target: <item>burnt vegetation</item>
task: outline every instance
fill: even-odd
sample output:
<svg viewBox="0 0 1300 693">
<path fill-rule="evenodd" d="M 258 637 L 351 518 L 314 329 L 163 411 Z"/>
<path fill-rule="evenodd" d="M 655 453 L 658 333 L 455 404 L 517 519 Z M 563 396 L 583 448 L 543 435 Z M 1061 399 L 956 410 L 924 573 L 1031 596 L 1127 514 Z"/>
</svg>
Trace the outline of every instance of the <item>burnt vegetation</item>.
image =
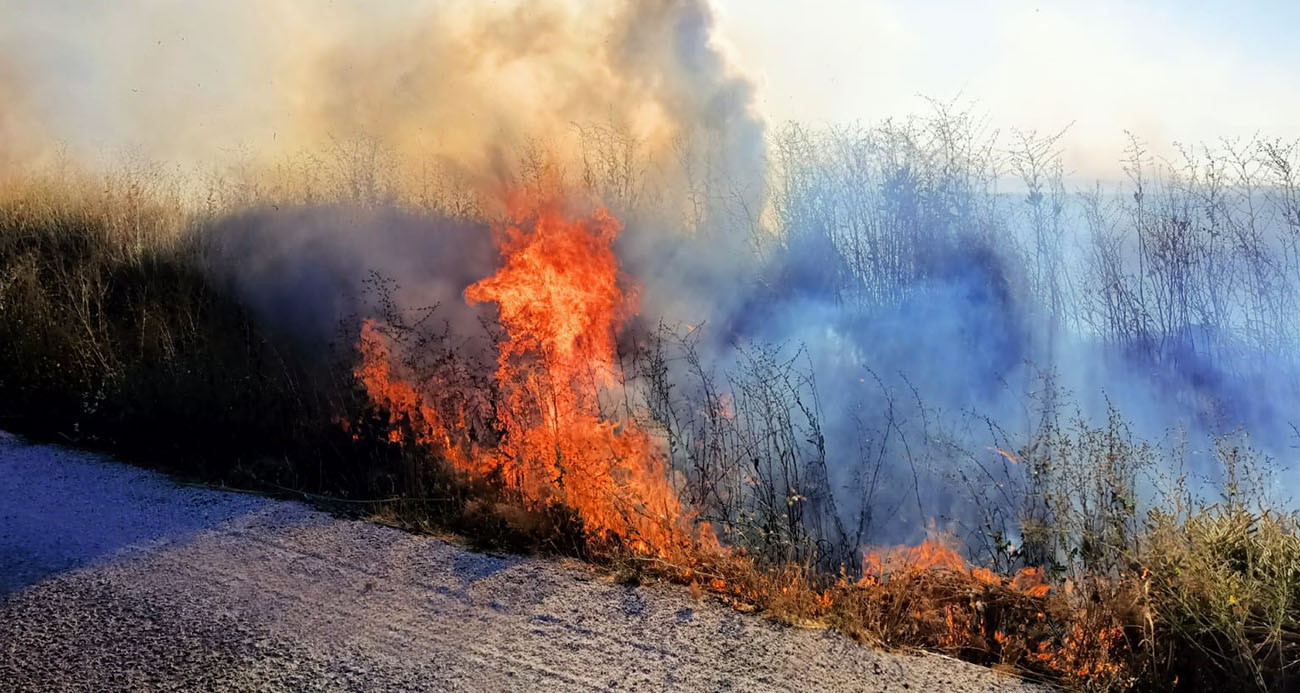
<svg viewBox="0 0 1300 693">
<path fill-rule="evenodd" d="M 101 178 L 49 170 L 6 181 L 0 195 L 0 418 L 7 430 L 107 450 L 216 483 L 301 495 L 417 529 L 454 530 L 489 546 L 570 553 L 606 563 L 622 578 L 665 577 L 783 620 L 832 626 L 878 646 L 935 650 L 1083 689 L 1286 690 L 1300 685 L 1300 533 L 1288 487 L 1300 366 L 1300 151 L 1294 143 L 1248 141 L 1187 150 L 1178 162 L 1157 161 L 1131 136 L 1121 187 L 1075 190 L 1067 180 L 1054 135 L 991 132 L 969 114 L 938 104 L 933 116 L 868 127 L 778 129 L 770 138 L 765 209 L 696 167 L 700 158 L 682 153 L 684 189 L 659 190 L 634 140 L 610 125 L 582 127 L 578 170 L 558 174 L 637 228 L 686 228 L 673 251 L 712 257 L 742 249 L 745 259 L 703 282 L 744 281 L 727 305 L 689 325 L 644 311 L 617 336 L 620 383 L 601 392 L 602 415 L 641 426 L 662 446 L 666 476 L 694 524 L 705 523 L 726 549 L 664 556 L 638 550 L 633 536 L 593 536 L 572 507 L 527 499 L 496 472 L 471 476 L 442 461 L 449 453 L 421 436 L 422 421 L 366 396 L 355 371 L 360 320 L 375 317 L 399 373 L 431 413 L 460 416 L 474 445 L 495 445 L 509 430 L 503 399 L 482 346 L 504 340 L 500 327 L 485 319 L 473 334 L 380 270 L 357 288 L 366 314 L 342 314 L 325 344 L 264 318 L 219 270 L 208 232 L 233 213 L 271 207 L 400 208 L 414 215 L 473 222 L 487 216 L 454 176 L 424 168 L 409 176 L 372 142 L 349 143 L 252 181 L 236 176 L 209 181 L 201 196 L 158 167 L 137 164 Z M 552 185 L 558 175 L 543 153 L 530 151 L 518 166 L 520 187 Z M 656 260 L 628 245 L 629 272 Z M 682 281 L 710 272 L 687 258 Z"/>
</svg>

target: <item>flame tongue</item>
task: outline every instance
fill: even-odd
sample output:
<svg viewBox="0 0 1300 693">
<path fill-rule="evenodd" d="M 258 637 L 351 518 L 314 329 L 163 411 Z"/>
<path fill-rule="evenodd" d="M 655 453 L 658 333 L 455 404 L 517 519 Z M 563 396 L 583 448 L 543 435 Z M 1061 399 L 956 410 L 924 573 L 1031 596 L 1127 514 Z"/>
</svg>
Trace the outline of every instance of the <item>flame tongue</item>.
<svg viewBox="0 0 1300 693">
<path fill-rule="evenodd" d="M 617 535 L 643 548 L 663 552 L 675 541 L 682 509 L 666 478 L 663 461 L 650 438 L 629 419 L 616 424 L 602 416 L 599 399 L 602 388 L 617 384 L 619 374 L 615 359 L 615 331 L 632 309 L 618 285 L 618 263 L 611 246 L 621 225 L 602 208 L 586 219 L 567 219 L 552 202 L 527 209 L 518 205 L 511 211 L 517 222 L 506 226 L 502 251 L 506 262 L 500 272 L 467 288 L 466 297 L 471 302 L 496 302 L 507 336 L 501 345 L 496 378 L 501 391 L 505 436 L 495 455 L 501 467 L 514 475 L 513 481 L 532 499 L 558 501 L 577 510 L 590 533 Z"/>
<path fill-rule="evenodd" d="M 410 386 L 394 378 L 384 361 L 389 358 L 370 322 L 363 328 L 358 378 L 373 401 L 411 420 L 418 439 L 444 455 L 450 463 L 472 474 L 499 468 L 506 483 L 533 504 L 561 503 L 577 512 L 592 537 L 617 538 L 643 552 L 669 556 L 693 541 L 685 526 L 681 505 L 668 480 L 663 456 L 649 435 L 628 418 L 614 419 L 601 412 L 600 393 L 620 383 L 614 342 L 617 328 L 635 308 L 618 286 L 618 263 L 611 247 L 621 224 L 601 208 L 587 218 L 568 218 L 554 202 L 539 203 L 515 195 L 510 210 L 512 221 L 501 228 L 503 266 L 497 273 L 470 286 L 464 294 L 470 303 L 496 303 L 505 337 L 500 343 L 495 379 L 499 390 L 496 411 L 503 434 L 499 443 L 489 448 L 473 448 L 463 427 L 446 423 L 447 416 L 429 406 L 430 393 L 416 394 Z"/>
<path fill-rule="evenodd" d="M 507 337 L 501 346 L 498 376 L 504 386 L 512 388 L 525 383 L 516 381 L 521 369 L 512 366 L 513 361 L 535 361 L 536 367 L 527 375 L 544 377 L 557 392 L 572 408 L 593 404 L 583 401 L 597 392 L 579 381 L 592 380 L 605 386 L 613 382 L 614 333 L 625 312 L 625 300 L 617 285 L 618 266 L 611 245 L 621 226 L 603 209 L 598 209 L 590 219 L 569 221 L 551 204 L 547 204 L 506 226 L 502 246 L 505 266 L 494 275 L 468 287 L 464 295 L 471 303 L 496 302 Z"/>
</svg>

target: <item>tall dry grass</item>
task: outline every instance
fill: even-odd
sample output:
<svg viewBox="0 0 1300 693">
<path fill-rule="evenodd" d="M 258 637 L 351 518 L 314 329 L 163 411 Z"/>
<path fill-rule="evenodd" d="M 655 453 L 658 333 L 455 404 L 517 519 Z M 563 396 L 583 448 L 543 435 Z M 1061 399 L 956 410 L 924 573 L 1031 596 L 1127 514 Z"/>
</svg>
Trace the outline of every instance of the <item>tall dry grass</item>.
<svg viewBox="0 0 1300 693">
<path fill-rule="evenodd" d="M 204 223 L 232 211 L 264 204 L 397 205 L 443 216 L 480 217 L 481 206 L 452 175 L 385 164 L 388 155 L 361 141 L 285 163 L 276 171 L 217 175 L 199 188 L 166 170 L 138 163 L 102 177 L 57 170 L 6 180 L 0 195 L 0 426 L 42 437 L 127 452 L 135 458 L 220 482 L 368 501 L 359 507 L 415 528 L 452 528 L 489 544 L 524 550 L 541 546 L 606 562 L 626 578 L 658 574 L 787 621 L 823 624 L 885 647 L 931 649 L 1085 689 L 1284 690 L 1300 685 L 1300 541 L 1296 515 L 1265 493 L 1268 463 L 1228 438 L 1218 447 L 1221 497 L 1200 499 L 1175 476 L 1156 494 L 1149 479 L 1154 469 L 1177 469 L 1177 453 L 1135 439 L 1119 410 L 1100 423 L 1045 415 L 1030 434 L 1005 446 L 1019 462 L 981 488 L 1007 483 L 1014 493 L 975 495 L 988 520 L 970 537 L 941 537 L 919 549 L 864 550 L 878 499 L 889 493 L 869 465 L 897 448 L 863 448 L 857 517 L 837 506 L 819 419 L 815 381 L 796 358 L 756 345 L 733 373 L 717 375 L 687 341 L 663 332 L 634 358 L 649 418 L 667 440 L 683 498 L 713 524 L 733 551 L 685 566 L 656 564 L 616 546 L 592 546 L 571 511 L 561 507 L 523 509 L 491 479 L 460 478 L 391 430 L 389 415 L 370 406 L 351 380 L 352 351 L 308 349 L 256 320 L 239 300 L 205 273 Z M 850 256 L 889 260 L 879 267 L 850 264 L 840 281 L 847 301 L 884 301 L 902 291 L 935 246 L 908 229 L 953 243 L 961 222 L 975 222 L 982 237 L 998 232 L 997 205 L 983 193 L 987 149 L 965 148 L 962 160 L 977 169 L 960 187 L 929 179 L 889 180 L 914 187 L 914 211 L 788 189 L 773 214 L 787 229 L 759 244 L 771 254 L 810 229 L 868 229 L 864 243 L 890 252 Z M 1099 320 L 1116 340 L 1132 331 L 1144 346 L 1156 316 L 1177 322 L 1177 304 L 1108 283 L 1128 303 L 1089 307 L 1052 284 L 1053 268 L 1043 264 L 1027 275 L 1055 321 Z M 646 206 L 658 198 L 629 179 L 628 166 L 592 150 L 582 184 Z M 786 166 L 814 166 L 807 133 L 786 133 Z M 1035 206 L 1040 256 L 1052 257 L 1060 228 Z M 1100 276 L 1135 281 L 1100 250 L 1092 267 Z M 901 440 L 906 426 L 891 416 L 883 418 L 880 440 Z M 868 185 L 879 171 L 849 169 L 831 173 Z M 1155 237 L 1172 227 L 1151 224 L 1144 208 L 1138 229 Z M 430 349 L 441 342 L 436 332 L 407 335 Z M 861 224 L 812 223 L 858 214 Z M 942 441 L 913 437 L 917 453 Z M 1046 166 L 1031 156 L 1021 164 L 1033 174 Z M 1266 317 L 1281 297 L 1251 308 Z M 879 140 L 831 140 L 848 149 Z M 917 139 L 894 132 L 891 148 Z M 836 236 L 829 247 L 849 248 L 850 237 Z M 1055 194 L 1045 183 L 1037 204 Z"/>
</svg>

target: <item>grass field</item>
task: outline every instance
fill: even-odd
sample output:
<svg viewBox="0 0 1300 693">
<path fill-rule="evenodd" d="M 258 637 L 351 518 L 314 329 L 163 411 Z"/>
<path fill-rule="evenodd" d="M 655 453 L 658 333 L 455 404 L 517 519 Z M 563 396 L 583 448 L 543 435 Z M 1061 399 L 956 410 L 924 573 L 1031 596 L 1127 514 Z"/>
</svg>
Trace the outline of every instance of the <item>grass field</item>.
<svg viewBox="0 0 1300 693">
<path fill-rule="evenodd" d="M 649 393 L 622 413 L 666 442 L 669 479 L 684 505 L 709 523 L 726 548 L 696 547 L 668 557 L 639 549 L 635 536 L 586 532 L 593 518 L 565 503 L 528 495 L 500 469 L 470 475 L 418 434 L 448 404 L 446 380 L 429 379 L 462 359 L 436 325 L 402 322 L 407 312 L 374 287 L 395 358 L 412 383 L 413 410 L 377 400 L 357 380 L 359 316 L 327 344 L 308 342 L 282 325 L 268 324 L 221 275 L 207 234 L 213 223 L 239 212 L 315 204 L 398 208 L 414 216 L 493 221 L 446 182 L 434 195 L 412 195 L 412 185 L 355 186 L 340 178 L 310 192 L 284 181 L 252 193 L 199 195 L 161 174 L 138 172 L 101 178 L 65 172 L 12 177 L 0 189 L 0 426 L 39 438 L 116 451 L 206 481 L 276 493 L 307 492 L 416 529 L 452 529 L 489 546 L 573 554 L 605 564 L 623 579 L 676 579 L 743 609 L 759 608 L 776 619 L 829 625 L 880 647 L 930 649 L 1085 690 L 1284 690 L 1300 684 L 1300 534 L 1294 509 L 1277 496 L 1279 467 L 1241 435 L 1221 435 L 1210 454 L 1215 485 L 1189 485 L 1178 448 L 1153 444 L 1132 433 L 1120 401 L 1100 421 L 1047 408 L 1028 433 L 995 435 L 1005 477 L 987 480 L 968 502 L 987 519 L 974 539 L 939 526 L 918 545 L 878 548 L 841 524 L 852 512 L 835 509 L 827 467 L 842 464 L 827 452 L 802 367 L 777 352 L 752 351 L 746 365 L 720 376 L 688 339 L 672 334 L 632 350 L 616 391 Z M 786 190 L 781 242 L 763 248 L 788 279 L 798 274 L 801 236 L 823 197 Z M 500 445 L 529 412 L 509 409 L 499 384 L 485 372 L 456 383 L 487 403 L 477 446 Z M 1108 315 L 1103 332 L 1151 349 L 1149 316 L 1167 319 L 1176 297 L 1129 323 L 1120 321 L 1137 303 Z M 1067 316 L 1046 268 L 1030 265 L 1019 275 L 1050 316 Z M 856 266 L 835 279 L 844 293 L 872 288 L 890 301 L 883 271 Z M 894 246 L 914 264 L 935 247 L 912 239 Z M 813 166 L 797 135 L 792 133 L 786 166 Z M 893 399 L 883 433 L 908 444 L 908 425 L 895 420 Z M 920 458 L 942 441 L 912 436 L 908 454 Z M 857 262 L 840 239 L 830 239 L 837 262 Z M 927 222 L 873 230 L 883 239 Z M 1260 298 L 1261 317 L 1273 308 L 1281 292 Z M 1104 285 L 1095 291 L 1133 299 L 1127 291 Z M 1261 340 L 1291 339 L 1282 328 Z"/>
</svg>

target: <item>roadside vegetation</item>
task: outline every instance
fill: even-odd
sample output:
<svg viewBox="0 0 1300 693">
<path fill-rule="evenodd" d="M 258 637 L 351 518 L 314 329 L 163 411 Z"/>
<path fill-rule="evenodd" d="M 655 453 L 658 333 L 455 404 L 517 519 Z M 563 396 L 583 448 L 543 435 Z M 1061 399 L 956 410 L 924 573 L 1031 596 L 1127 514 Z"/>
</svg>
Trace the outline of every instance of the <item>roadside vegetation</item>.
<svg viewBox="0 0 1300 693">
<path fill-rule="evenodd" d="M 712 363 L 700 332 L 639 318 L 622 348 L 624 400 L 603 405 L 662 439 L 673 489 L 724 546 L 667 557 L 645 553 L 626 539 L 592 536 L 572 507 L 529 501 L 498 474 L 465 475 L 419 434 L 426 421 L 370 397 L 357 379 L 359 320 L 377 317 L 415 397 L 440 416 L 449 364 L 463 358 L 438 324 L 401 307 L 401 287 L 378 279 L 368 287 L 383 313 L 345 324 L 329 344 L 308 344 L 283 326 L 260 322 L 236 291 L 213 273 L 205 229 L 228 214 L 269 205 L 399 206 L 418 214 L 477 219 L 486 213 L 449 177 L 405 178 L 363 142 L 258 178 L 208 181 L 202 194 L 163 169 L 138 164 L 101 176 L 65 170 L 28 172 L 0 182 L 0 427 L 39 438 L 101 449 L 217 484 L 299 495 L 416 530 L 455 531 L 485 546 L 576 555 L 606 565 L 619 580 L 666 579 L 782 621 L 832 627 L 875 646 L 936 651 L 1081 690 L 1288 690 L 1300 687 L 1300 520 L 1285 489 L 1296 478 L 1283 461 L 1257 450 L 1246 430 L 1226 430 L 1207 440 L 1137 436 L 1120 400 L 1099 417 L 1081 414 L 1045 365 L 1022 421 L 994 421 L 979 412 L 938 412 L 903 378 L 861 370 L 870 392 L 853 454 L 827 448 L 823 417 L 826 385 L 798 345 L 752 342 L 732 364 Z M 1189 156 L 1181 165 L 1156 164 L 1134 137 L 1123 195 L 1067 192 L 1054 138 L 1026 134 L 1000 145 L 965 115 L 941 111 L 936 117 L 870 129 L 815 132 L 791 125 L 772 139 L 771 211 L 740 223 L 765 267 L 765 291 L 810 291 L 870 310 L 917 300 L 913 287 L 956 270 L 992 281 L 1024 308 L 1031 341 L 1049 342 L 1067 329 L 1093 336 L 1127 360 L 1170 378 L 1212 370 L 1225 387 L 1193 390 L 1230 408 L 1253 393 L 1232 383 L 1291 382 L 1300 335 L 1300 162 L 1295 145 L 1261 141 Z M 632 180 L 643 169 L 626 140 L 593 128 L 572 184 L 609 204 L 616 215 L 643 218 L 663 199 Z M 494 404 L 484 430 L 507 432 L 498 392 L 486 381 L 465 383 Z M 886 541 L 900 522 L 925 539 L 897 546 Z M 941 509 L 920 496 L 924 485 L 952 489 Z M 692 199 L 733 199 L 704 185 L 684 193 Z M 1025 190 L 1008 199 L 997 187 L 1008 174 Z M 721 218 L 701 213 L 682 222 L 698 230 Z"/>
</svg>

